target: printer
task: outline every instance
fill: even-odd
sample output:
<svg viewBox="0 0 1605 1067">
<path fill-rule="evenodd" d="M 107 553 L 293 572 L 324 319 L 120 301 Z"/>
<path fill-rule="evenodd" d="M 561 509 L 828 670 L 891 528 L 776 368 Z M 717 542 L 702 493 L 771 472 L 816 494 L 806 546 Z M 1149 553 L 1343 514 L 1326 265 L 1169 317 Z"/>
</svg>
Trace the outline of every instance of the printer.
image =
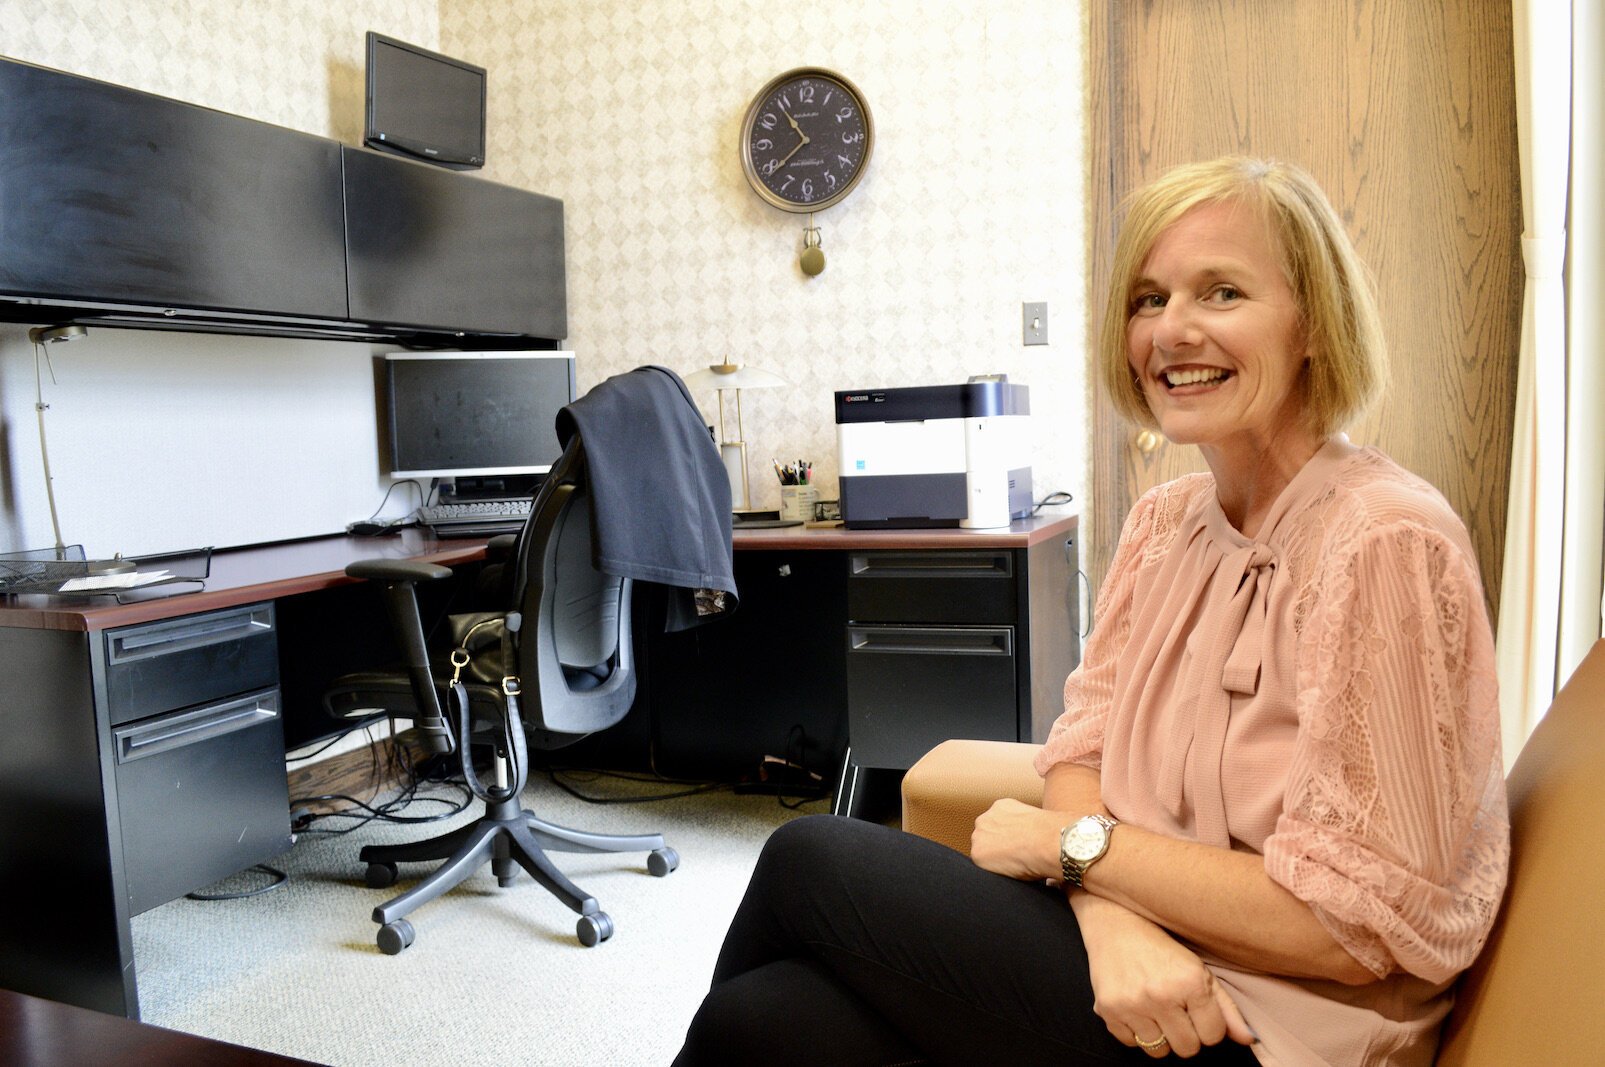
<svg viewBox="0 0 1605 1067">
<path fill-rule="evenodd" d="M 840 507 L 842 522 L 848 528 L 912 528 L 931 527 L 998 528 L 1032 514 L 1028 388 L 999 376 L 974 379 L 964 384 L 834 392 L 838 440 Z"/>
</svg>

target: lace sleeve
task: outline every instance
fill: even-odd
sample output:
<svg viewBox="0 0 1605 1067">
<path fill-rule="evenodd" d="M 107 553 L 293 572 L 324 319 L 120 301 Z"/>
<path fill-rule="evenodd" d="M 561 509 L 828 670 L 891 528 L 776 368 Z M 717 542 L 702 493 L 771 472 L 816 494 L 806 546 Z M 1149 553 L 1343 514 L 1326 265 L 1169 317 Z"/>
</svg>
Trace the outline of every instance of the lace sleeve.
<svg viewBox="0 0 1605 1067">
<path fill-rule="evenodd" d="M 1299 642 L 1298 703 L 1300 730 L 1282 814 L 1264 849 L 1269 876 L 1309 904 L 1338 942 L 1379 977 L 1400 969 L 1432 982 L 1446 981 L 1471 963 L 1489 931 L 1503 891 L 1509 852 L 1492 635 L 1474 562 L 1464 548 L 1432 526 L 1398 520 L 1359 534 L 1349 551 L 1330 551 L 1319 578 L 1319 596 Z"/>
<path fill-rule="evenodd" d="M 1096 622 L 1086 642 L 1080 664 L 1069 674 L 1064 687 L 1064 712 L 1055 720 L 1043 749 L 1036 755 L 1035 766 L 1040 775 L 1061 763 L 1078 763 L 1096 768 L 1100 766 L 1105 725 L 1113 697 L 1118 660 L 1131 632 L 1131 612 L 1137 573 L 1144 562 L 1153 527 L 1157 489 L 1142 496 L 1127 517 L 1109 572 L 1099 591 L 1094 612 Z"/>
</svg>

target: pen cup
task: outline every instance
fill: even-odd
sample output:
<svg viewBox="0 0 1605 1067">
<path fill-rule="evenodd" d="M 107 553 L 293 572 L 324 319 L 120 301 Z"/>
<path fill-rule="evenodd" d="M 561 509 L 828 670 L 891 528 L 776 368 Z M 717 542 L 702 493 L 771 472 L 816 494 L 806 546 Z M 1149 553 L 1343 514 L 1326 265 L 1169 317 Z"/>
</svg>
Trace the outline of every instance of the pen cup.
<svg viewBox="0 0 1605 1067">
<path fill-rule="evenodd" d="M 779 515 L 782 520 L 797 520 L 806 521 L 812 518 L 817 495 L 815 487 L 811 485 L 784 485 L 780 486 L 781 499 Z"/>
</svg>

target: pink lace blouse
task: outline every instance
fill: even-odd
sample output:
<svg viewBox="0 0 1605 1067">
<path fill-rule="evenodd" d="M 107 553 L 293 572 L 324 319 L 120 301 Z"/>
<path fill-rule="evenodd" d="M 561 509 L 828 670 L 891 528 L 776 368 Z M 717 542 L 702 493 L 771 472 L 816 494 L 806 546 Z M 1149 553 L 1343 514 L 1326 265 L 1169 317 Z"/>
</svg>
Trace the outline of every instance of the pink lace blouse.
<svg viewBox="0 0 1605 1067">
<path fill-rule="evenodd" d="M 1455 976 L 1472 962 L 1490 928 L 1505 885 L 1508 841 L 1492 636 L 1475 558 L 1462 524 L 1436 490 L 1377 451 L 1327 444 L 1278 497 L 1256 540 L 1238 534 L 1219 507 L 1212 476 L 1196 474 L 1156 487 L 1133 508 L 1098 600 L 1098 624 L 1065 688 L 1065 707 L 1036 763 L 1040 773 L 1067 761 L 1099 768 L 1104 802 L 1117 818 L 1153 831 L 1260 854 L 1271 877 L 1309 905 L 1335 938 L 1379 978 L 1363 987 L 1263 974 L 1204 955 L 1262 1040 L 1255 1050 L 1266 1064 L 1407 1065 L 1430 1064 Z"/>
</svg>

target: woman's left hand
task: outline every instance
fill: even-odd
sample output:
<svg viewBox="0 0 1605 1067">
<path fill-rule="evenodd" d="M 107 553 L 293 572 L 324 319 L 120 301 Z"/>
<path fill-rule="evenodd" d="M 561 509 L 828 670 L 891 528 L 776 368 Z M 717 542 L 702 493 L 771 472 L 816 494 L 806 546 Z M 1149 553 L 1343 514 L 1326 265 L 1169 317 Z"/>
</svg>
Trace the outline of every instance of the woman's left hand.
<svg viewBox="0 0 1605 1067">
<path fill-rule="evenodd" d="M 1059 860 L 1059 832 L 1072 818 L 1063 812 L 1049 811 L 1011 799 L 1000 799 L 978 818 L 972 833 L 971 860 L 983 869 L 1021 880 L 1049 879 L 1058 880 L 1061 872 Z"/>
<path fill-rule="evenodd" d="M 1094 1011 L 1104 1020 L 1110 1033 L 1123 1044 L 1141 1048 L 1153 1059 L 1174 1053 L 1185 1059 L 1225 1039 L 1248 1045 L 1258 1040 L 1233 1001 L 1198 956 L 1161 927 L 1109 901 L 1079 894 L 1071 902 L 1082 930 L 1094 996 Z"/>
</svg>

